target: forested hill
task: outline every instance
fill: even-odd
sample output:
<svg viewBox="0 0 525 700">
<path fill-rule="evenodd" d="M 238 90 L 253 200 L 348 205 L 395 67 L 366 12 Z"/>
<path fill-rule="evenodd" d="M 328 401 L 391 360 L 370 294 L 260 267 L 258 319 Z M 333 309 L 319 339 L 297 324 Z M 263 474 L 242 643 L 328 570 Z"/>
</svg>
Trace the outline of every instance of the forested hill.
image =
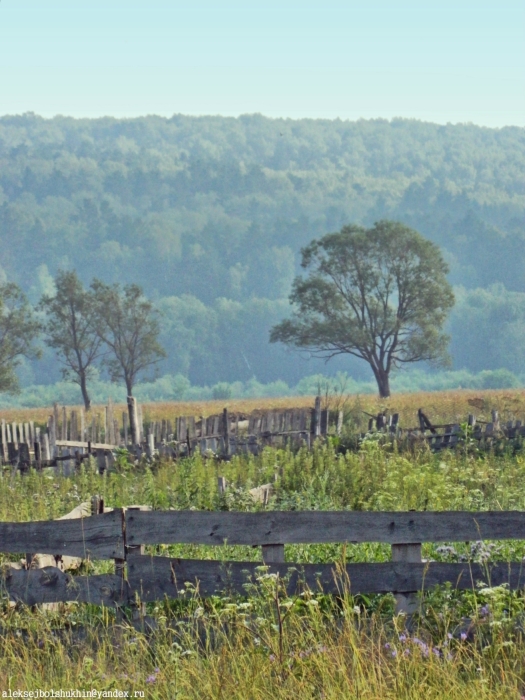
<svg viewBox="0 0 525 700">
<path fill-rule="evenodd" d="M 265 382 L 279 377 L 291 381 L 320 368 L 267 344 L 268 328 L 289 310 L 286 298 L 297 267 L 299 249 L 313 238 L 352 222 L 368 224 L 381 218 L 400 219 L 444 247 L 451 269 L 451 282 L 461 285 L 459 307 L 476 309 L 483 325 L 490 316 L 490 349 L 480 350 L 474 362 L 488 368 L 508 366 L 509 338 L 493 336 L 502 308 L 515 345 L 525 316 L 525 227 L 525 128 L 510 127 L 496 130 L 469 125 L 438 125 L 402 119 L 349 122 L 321 120 L 274 120 L 255 115 L 234 118 L 194 117 L 77 120 L 62 117 L 46 120 L 32 114 L 0 118 L 0 275 L 21 285 L 35 303 L 59 267 L 75 268 L 86 284 L 95 276 L 109 282 L 139 282 L 164 312 L 164 339 L 170 356 L 162 371 L 186 373 L 195 384 L 255 377 Z M 469 339 L 456 320 L 451 321 L 456 366 L 469 366 Z M 525 355 L 512 357 L 513 371 L 525 371 Z M 49 359 L 45 376 L 53 380 L 56 374 Z M 339 362 L 333 368 L 356 366 Z M 474 332 L 484 334 L 478 323 Z"/>
</svg>

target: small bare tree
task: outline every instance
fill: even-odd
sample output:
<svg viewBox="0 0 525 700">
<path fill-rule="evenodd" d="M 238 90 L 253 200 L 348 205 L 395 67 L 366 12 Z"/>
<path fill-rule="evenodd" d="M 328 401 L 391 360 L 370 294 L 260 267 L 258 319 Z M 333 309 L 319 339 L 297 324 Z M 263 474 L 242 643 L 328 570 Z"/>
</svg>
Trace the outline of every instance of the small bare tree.
<svg viewBox="0 0 525 700">
<path fill-rule="evenodd" d="M 139 376 L 157 364 L 166 354 L 158 341 L 160 326 L 157 312 L 151 302 L 144 297 L 142 289 L 136 284 L 127 285 L 122 288 L 118 285 L 108 285 L 98 280 L 94 280 L 91 286 L 91 293 L 95 311 L 97 334 L 108 350 L 104 362 L 112 381 L 117 382 L 121 380 L 125 381 L 128 397 L 133 396 L 133 388 Z"/>
<path fill-rule="evenodd" d="M 91 405 L 87 385 L 93 371 L 95 362 L 103 355 L 102 342 L 96 330 L 95 309 L 92 297 L 84 288 L 75 271 L 58 271 L 55 280 L 56 293 L 54 296 L 44 295 L 38 307 L 46 313 L 45 331 L 47 345 L 56 350 L 57 357 L 62 366 L 62 373 L 65 378 L 77 383 L 80 387 L 86 411 L 90 409 Z"/>
</svg>

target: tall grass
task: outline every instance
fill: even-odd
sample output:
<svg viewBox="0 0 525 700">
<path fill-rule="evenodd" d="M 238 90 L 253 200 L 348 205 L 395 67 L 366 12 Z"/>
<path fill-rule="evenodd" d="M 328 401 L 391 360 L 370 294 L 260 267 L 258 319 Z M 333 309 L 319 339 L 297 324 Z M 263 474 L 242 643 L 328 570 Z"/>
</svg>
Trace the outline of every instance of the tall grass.
<svg viewBox="0 0 525 700">
<path fill-rule="evenodd" d="M 55 612 L 11 608 L 5 600 L 0 611 L 0 689 L 53 689 L 82 688 L 143 690 L 148 698 L 517 698 L 525 695 L 524 638 L 525 602 L 521 593 L 490 587 L 490 580 L 470 591 L 457 592 L 447 585 L 424 593 L 420 614 L 406 630 L 406 619 L 394 615 L 393 596 L 350 596 L 341 575 L 341 597 L 332 599 L 312 592 L 289 599 L 279 581 L 262 567 L 248 597 L 220 597 L 202 600 L 189 588 L 187 599 L 147 605 L 147 631 L 139 631 L 109 610 L 70 604 Z M 312 452 L 266 449 L 258 456 L 239 456 L 226 463 L 197 456 L 179 462 L 130 465 L 121 454 L 112 473 L 98 475 L 93 462 L 68 479 L 48 470 L 23 476 L 6 472 L 0 482 L 0 520 L 32 520 L 56 518 L 97 492 L 109 507 L 146 503 L 156 508 L 253 510 L 263 507 L 250 497 L 249 488 L 272 481 L 275 490 L 268 508 L 287 509 L 439 510 L 444 509 L 525 509 L 525 455 L 519 445 L 500 454 L 478 452 L 472 448 L 433 454 L 424 449 L 403 453 L 374 441 L 365 441 L 358 450 L 344 453 L 335 442 L 317 445 Z M 525 555 L 524 542 L 498 542 L 479 544 L 424 544 L 424 558 L 445 561 L 520 561 Z M 284 549 L 287 562 L 381 561 L 390 558 L 389 546 L 373 544 L 291 545 Z M 262 561 L 259 548 L 170 545 L 148 550 L 172 556 Z M 93 572 L 111 571 L 112 562 L 92 562 L 84 569 Z M 217 476 L 225 476 L 230 486 L 223 495 L 217 491 Z M 4 563 L 17 557 L 3 555 Z"/>
</svg>

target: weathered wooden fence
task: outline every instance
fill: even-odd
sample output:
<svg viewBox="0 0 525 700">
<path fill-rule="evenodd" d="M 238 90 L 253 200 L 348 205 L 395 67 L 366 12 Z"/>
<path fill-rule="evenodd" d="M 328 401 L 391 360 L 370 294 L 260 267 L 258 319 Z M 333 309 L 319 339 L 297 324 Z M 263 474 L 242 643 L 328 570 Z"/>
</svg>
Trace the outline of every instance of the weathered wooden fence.
<svg viewBox="0 0 525 700">
<path fill-rule="evenodd" d="M 31 421 L 23 423 L 0 421 L 0 458 L 3 464 L 26 471 L 29 467 L 61 466 L 64 473 L 69 474 L 88 456 L 95 456 L 101 473 L 113 463 L 115 450 L 126 447 L 137 459 L 145 456 L 150 459 L 157 455 L 165 459 L 176 459 L 199 452 L 203 455 L 227 458 L 240 452 L 258 454 L 266 446 L 311 447 L 314 441 L 329 434 L 340 435 L 343 427 L 343 410 L 321 409 L 321 398 L 317 397 L 313 408 L 255 411 L 248 415 L 227 411 L 207 417 L 184 416 L 173 419 L 144 422 L 141 406 L 130 398 L 127 411 L 123 411 L 119 419 L 111 400 L 101 413 L 93 409 L 88 420 L 83 409 L 66 410 L 55 405 L 45 427 L 37 426 Z M 492 411 L 492 421 L 477 420 L 473 415 L 466 416 L 464 423 L 433 425 L 421 408 L 417 413 L 418 426 L 408 428 L 399 426 L 399 414 L 369 414 L 368 431 L 388 435 L 390 439 L 411 443 L 426 442 L 433 451 L 456 447 L 468 439 L 489 448 L 497 441 L 525 438 L 525 427 L 520 420 L 500 422 L 497 411 Z"/>
<path fill-rule="evenodd" d="M 31 604 L 76 601 L 116 607 L 124 605 L 184 596 L 189 583 L 201 597 L 232 592 L 247 595 L 246 583 L 256 581 L 259 564 L 254 562 L 194 560 L 144 554 L 145 545 L 185 543 L 212 545 L 246 545 L 261 547 L 263 562 L 286 583 L 289 593 L 299 592 L 306 587 L 315 592 L 340 594 L 345 586 L 352 594 L 393 592 L 396 596 L 398 612 L 414 612 L 414 593 L 448 581 L 457 589 L 473 589 L 479 581 L 489 585 L 507 584 L 511 590 L 525 587 L 524 562 L 472 563 L 441 563 L 421 560 L 421 542 L 461 542 L 491 539 L 525 540 L 525 512 L 365 512 L 273 511 L 251 512 L 151 511 L 128 508 L 74 520 L 21 523 L 0 523 L 0 552 L 16 553 L 29 551 L 115 561 L 115 574 L 72 576 L 56 567 L 48 567 L 38 570 L 16 570 L 4 565 L 1 582 L 4 592 L 11 600 Z M 285 544 L 359 543 L 378 542 L 391 544 L 392 561 L 384 563 L 351 563 L 342 568 L 335 564 L 306 564 L 285 562 Z"/>
<path fill-rule="evenodd" d="M 414 427 L 404 428 L 399 427 L 399 414 L 388 415 L 384 413 L 379 413 L 375 416 L 367 413 L 369 417 L 368 428 L 369 433 L 376 432 L 389 435 L 394 439 L 415 443 L 425 441 L 433 452 L 457 447 L 461 443 L 471 441 L 485 447 L 492 447 L 496 441 L 514 440 L 525 437 L 525 427 L 520 420 L 501 422 L 497 410 L 492 410 L 491 415 L 491 421 L 477 420 L 473 414 L 466 415 L 464 423 L 433 424 L 421 408 L 417 414 L 418 425 Z"/>
<path fill-rule="evenodd" d="M 104 471 L 114 458 L 113 452 L 119 448 L 127 448 L 138 458 L 145 455 L 150 458 L 157 454 L 167 459 L 173 459 L 199 452 L 204 455 L 218 455 L 226 458 L 241 451 L 258 454 L 264 446 L 275 445 L 310 446 L 315 439 L 326 435 L 331 428 L 333 432 L 341 431 L 343 413 L 321 409 L 321 401 L 318 397 L 313 408 L 281 411 L 256 411 L 248 415 L 229 412 L 227 408 L 220 414 L 207 417 L 188 416 L 167 420 L 144 422 L 141 406 L 133 399 L 128 402 L 129 411 L 122 412 L 120 420 L 116 417 L 115 407 L 110 400 L 102 414 L 93 410 L 88 422 L 83 409 L 68 410 L 55 405 L 45 427 L 35 426 L 33 421 L 22 423 L 1 421 L 0 431 L 2 463 L 25 470 L 30 467 L 62 466 L 64 473 L 70 473 L 73 467 L 91 455 L 96 456 L 100 471 Z"/>
</svg>

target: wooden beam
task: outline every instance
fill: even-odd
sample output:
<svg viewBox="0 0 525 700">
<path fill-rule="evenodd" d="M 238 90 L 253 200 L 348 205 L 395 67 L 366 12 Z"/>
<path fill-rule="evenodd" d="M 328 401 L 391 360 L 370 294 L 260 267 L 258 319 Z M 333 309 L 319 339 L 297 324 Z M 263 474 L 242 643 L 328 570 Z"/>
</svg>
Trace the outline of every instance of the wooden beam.
<svg viewBox="0 0 525 700">
<path fill-rule="evenodd" d="M 425 542 L 454 542 L 493 539 L 525 539 L 525 512 L 519 511 L 504 512 L 500 511 L 470 512 L 455 511 L 433 512 L 315 511 L 221 512 L 194 511 L 126 512 L 126 533 L 128 544 L 160 544 L 183 543 L 221 545 L 225 543 L 237 545 L 295 544 L 339 542 L 384 542 L 392 544 L 407 544 Z"/>
<path fill-rule="evenodd" d="M 125 558 L 122 528 L 122 511 L 117 509 L 109 513 L 93 517 L 68 520 L 15 523 L 0 522 L 0 552 L 37 552 L 45 554 L 75 556 L 84 559 L 104 559 Z"/>
<path fill-rule="evenodd" d="M 130 598 L 128 585 L 126 581 L 118 576 L 110 574 L 87 576 L 72 576 L 55 567 L 47 567 L 35 570 L 17 570 L 5 565 L 0 578 L 3 588 L 11 600 L 23 603 L 30 606 L 44 603 L 67 602 L 73 601 L 108 606 L 122 605 L 128 603 Z"/>
<path fill-rule="evenodd" d="M 387 562 L 377 563 L 347 564 L 342 577 L 334 564 L 268 564 L 268 573 L 278 573 L 283 578 L 288 577 L 288 594 L 295 594 L 307 586 L 311 591 L 332 594 L 342 593 L 345 588 L 355 595 L 361 593 L 413 593 L 448 581 L 457 589 L 474 589 L 477 582 L 487 583 L 487 566 L 476 564 L 437 563 L 419 564 Z M 248 595 L 246 584 L 255 583 L 261 564 L 253 562 L 230 562 L 171 559 L 166 557 L 130 555 L 128 559 L 128 579 L 131 588 L 143 602 L 173 598 L 183 597 L 189 583 L 196 587 L 199 595 L 204 597 L 221 593 L 233 592 Z M 513 590 L 525 587 L 525 572 L 521 563 L 499 563 L 490 567 L 490 585 L 494 586 L 506 583 Z"/>
</svg>

